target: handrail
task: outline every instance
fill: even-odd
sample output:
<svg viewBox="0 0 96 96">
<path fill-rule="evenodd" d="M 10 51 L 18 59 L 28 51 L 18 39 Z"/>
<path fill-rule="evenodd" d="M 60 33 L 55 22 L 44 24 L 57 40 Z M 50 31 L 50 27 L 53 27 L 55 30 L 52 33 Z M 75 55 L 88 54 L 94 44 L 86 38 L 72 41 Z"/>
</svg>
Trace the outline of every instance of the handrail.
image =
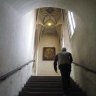
<svg viewBox="0 0 96 96">
<path fill-rule="evenodd" d="M 78 66 L 92 73 L 96 74 L 96 71 L 88 68 L 84 66 L 74 62 L 71 63 L 76 64 L 74 65 Z"/>
<path fill-rule="evenodd" d="M 6 79 L 18 71 L 25 67 L 25 66 L 31 64 L 29 63 L 36 61 L 34 60 L 30 60 L 30 61 L 19 67 L 5 74 L 1 76 L 0 77 L 0 81 L 2 81 Z"/>
</svg>

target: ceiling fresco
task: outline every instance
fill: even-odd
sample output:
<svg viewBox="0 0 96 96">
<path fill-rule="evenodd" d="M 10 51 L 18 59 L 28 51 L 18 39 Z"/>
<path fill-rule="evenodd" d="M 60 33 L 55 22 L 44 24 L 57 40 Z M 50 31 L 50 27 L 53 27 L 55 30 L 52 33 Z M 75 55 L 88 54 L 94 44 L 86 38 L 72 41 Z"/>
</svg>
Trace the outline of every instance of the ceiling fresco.
<svg viewBox="0 0 96 96">
<path fill-rule="evenodd" d="M 40 34 L 52 34 L 54 35 L 59 34 L 57 33 L 61 31 L 62 23 L 63 19 L 62 21 L 63 18 L 62 15 L 63 17 L 62 13 L 62 9 L 49 7 L 44 7 L 46 8 L 41 8 L 37 9 L 37 21 L 36 25 L 37 23 L 36 28 L 38 32 L 39 30 Z"/>
</svg>

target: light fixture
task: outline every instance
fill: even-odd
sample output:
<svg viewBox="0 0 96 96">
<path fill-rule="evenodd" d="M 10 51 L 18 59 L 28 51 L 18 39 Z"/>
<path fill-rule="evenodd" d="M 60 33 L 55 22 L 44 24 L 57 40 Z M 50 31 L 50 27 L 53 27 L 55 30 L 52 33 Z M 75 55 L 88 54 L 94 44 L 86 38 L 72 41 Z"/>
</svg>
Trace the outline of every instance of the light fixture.
<svg viewBox="0 0 96 96">
<path fill-rule="evenodd" d="M 47 25 L 50 26 L 53 24 L 50 22 L 49 21 Z"/>
</svg>

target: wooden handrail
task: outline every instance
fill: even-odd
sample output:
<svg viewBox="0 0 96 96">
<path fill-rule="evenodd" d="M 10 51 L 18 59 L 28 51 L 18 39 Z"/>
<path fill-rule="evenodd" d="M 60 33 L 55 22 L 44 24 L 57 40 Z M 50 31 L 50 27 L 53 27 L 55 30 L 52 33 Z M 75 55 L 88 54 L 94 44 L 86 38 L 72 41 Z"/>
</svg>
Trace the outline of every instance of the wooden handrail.
<svg viewBox="0 0 96 96">
<path fill-rule="evenodd" d="M 25 66 L 31 64 L 29 63 L 36 61 L 34 60 L 30 60 L 30 61 L 19 67 L 5 74 L 1 76 L 0 77 L 0 81 L 3 81 L 18 71 L 25 67 Z"/>
<path fill-rule="evenodd" d="M 77 66 L 81 67 L 81 68 L 85 69 L 85 70 L 90 72 L 96 74 L 96 71 L 88 68 L 84 66 L 74 62 L 71 62 Z"/>
</svg>

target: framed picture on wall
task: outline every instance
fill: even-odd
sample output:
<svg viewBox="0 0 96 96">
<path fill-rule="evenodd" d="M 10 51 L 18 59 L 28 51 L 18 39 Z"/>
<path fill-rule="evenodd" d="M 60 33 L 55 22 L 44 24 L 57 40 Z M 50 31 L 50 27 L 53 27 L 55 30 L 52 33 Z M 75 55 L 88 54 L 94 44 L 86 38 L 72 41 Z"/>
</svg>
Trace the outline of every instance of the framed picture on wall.
<svg viewBox="0 0 96 96">
<path fill-rule="evenodd" d="M 55 54 L 55 47 L 44 47 L 43 50 L 43 60 L 54 60 Z"/>
</svg>

